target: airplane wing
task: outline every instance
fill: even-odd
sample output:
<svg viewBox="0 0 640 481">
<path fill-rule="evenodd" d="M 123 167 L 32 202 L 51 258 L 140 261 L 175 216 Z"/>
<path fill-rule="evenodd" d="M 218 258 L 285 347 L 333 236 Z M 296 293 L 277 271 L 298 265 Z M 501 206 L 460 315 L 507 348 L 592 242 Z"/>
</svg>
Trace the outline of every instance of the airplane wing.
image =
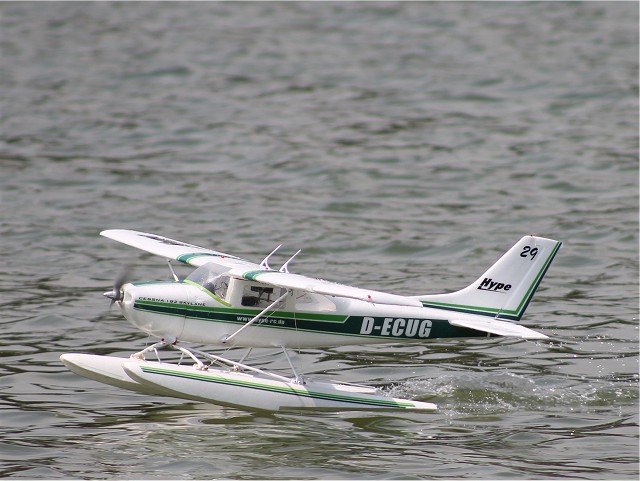
<svg viewBox="0 0 640 481">
<path fill-rule="evenodd" d="M 122 243 L 168 259 L 173 259 L 197 267 L 211 262 L 231 268 L 242 266 L 246 268 L 258 269 L 259 265 L 228 254 L 200 247 L 153 234 L 123 229 L 103 230 L 100 235 Z"/>
<path fill-rule="evenodd" d="M 338 297 L 357 299 L 377 304 L 402 305 L 406 306 L 423 307 L 422 303 L 413 298 L 344 285 L 328 281 L 291 273 L 260 269 L 255 270 L 233 269 L 228 273 L 232 276 L 262 283 L 271 286 L 292 289 L 298 289 L 314 293 Z"/>
<path fill-rule="evenodd" d="M 518 324 L 510 322 L 486 318 L 488 319 L 474 319 L 450 320 L 449 323 L 455 326 L 465 327 L 497 335 L 527 339 L 547 339 L 548 336 Z"/>
<path fill-rule="evenodd" d="M 260 265 L 234 256 L 153 234 L 123 229 L 103 230 L 100 235 L 125 244 L 168 259 L 173 259 L 193 266 L 198 267 L 210 262 L 230 268 L 229 275 L 239 278 L 259 282 L 270 286 L 303 290 L 314 293 L 332 296 L 356 299 L 379 304 L 402 305 L 418 307 L 423 307 L 422 303 L 416 299 L 372 290 L 353 287 L 291 273 L 264 269 Z"/>
</svg>

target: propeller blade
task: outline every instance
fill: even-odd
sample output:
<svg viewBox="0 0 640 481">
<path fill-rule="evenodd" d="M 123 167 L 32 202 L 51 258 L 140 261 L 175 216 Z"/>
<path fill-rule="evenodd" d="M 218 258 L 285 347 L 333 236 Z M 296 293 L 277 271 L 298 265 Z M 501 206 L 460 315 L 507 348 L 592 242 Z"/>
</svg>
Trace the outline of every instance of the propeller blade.
<svg viewBox="0 0 640 481">
<path fill-rule="evenodd" d="M 133 270 L 131 266 L 126 266 L 120 273 L 114 282 L 113 289 L 104 293 L 103 295 L 111 300 L 110 307 L 117 301 L 121 301 L 123 297 L 122 286 L 128 282 L 131 276 Z"/>
</svg>

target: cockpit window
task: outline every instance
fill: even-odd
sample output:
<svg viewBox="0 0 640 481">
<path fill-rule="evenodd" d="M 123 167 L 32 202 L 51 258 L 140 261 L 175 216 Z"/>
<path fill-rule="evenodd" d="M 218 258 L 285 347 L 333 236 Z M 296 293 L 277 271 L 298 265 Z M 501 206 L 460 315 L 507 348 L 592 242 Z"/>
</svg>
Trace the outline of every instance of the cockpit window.
<svg viewBox="0 0 640 481">
<path fill-rule="evenodd" d="M 199 285 L 221 299 L 226 297 L 230 279 L 227 273 L 230 269 L 222 266 L 218 266 L 212 263 L 208 263 L 200 267 L 191 273 L 186 279 L 187 280 Z"/>
<path fill-rule="evenodd" d="M 221 274 L 208 283 L 203 286 L 211 292 L 222 299 L 225 299 L 227 292 L 229 284 L 230 279 L 228 275 Z"/>
</svg>

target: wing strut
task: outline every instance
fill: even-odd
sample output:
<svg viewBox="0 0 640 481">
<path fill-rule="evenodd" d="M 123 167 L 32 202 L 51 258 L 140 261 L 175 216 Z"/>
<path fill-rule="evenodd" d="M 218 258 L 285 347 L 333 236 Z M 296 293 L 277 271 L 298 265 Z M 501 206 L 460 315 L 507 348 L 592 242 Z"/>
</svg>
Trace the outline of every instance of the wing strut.
<svg viewBox="0 0 640 481">
<path fill-rule="evenodd" d="M 254 323 L 264 315 L 265 313 L 273 308 L 288 295 L 293 291 L 288 290 L 258 314 L 232 334 L 227 336 L 224 336 L 221 340 L 222 343 L 226 343 L 242 331 Z"/>
<path fill-rule="evenodd" d="M 167 259 L 167 263 L 170 270 L 176 282 L 180 282 L 178 277 L 175 272 L 171 263 L 171 259 Z"/>
</svg>

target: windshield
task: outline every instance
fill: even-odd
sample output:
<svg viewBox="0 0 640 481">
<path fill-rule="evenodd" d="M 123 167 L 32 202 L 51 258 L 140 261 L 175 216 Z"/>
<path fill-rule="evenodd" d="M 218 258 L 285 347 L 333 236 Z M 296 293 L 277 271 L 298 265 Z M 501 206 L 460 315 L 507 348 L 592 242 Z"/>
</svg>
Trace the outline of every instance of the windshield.
<svg viewBox="0 0 640 481">
<path fill-rule="evenodd" d="M 229 283 L 229 277 L 227 273 L 231 268 L 221 266 L 211 263 L 207 263 L 192 272 L 186 279 L 187 280 L 199 285 L 213 294 L 223 299 L 225 298 Z"/>
</svg>

